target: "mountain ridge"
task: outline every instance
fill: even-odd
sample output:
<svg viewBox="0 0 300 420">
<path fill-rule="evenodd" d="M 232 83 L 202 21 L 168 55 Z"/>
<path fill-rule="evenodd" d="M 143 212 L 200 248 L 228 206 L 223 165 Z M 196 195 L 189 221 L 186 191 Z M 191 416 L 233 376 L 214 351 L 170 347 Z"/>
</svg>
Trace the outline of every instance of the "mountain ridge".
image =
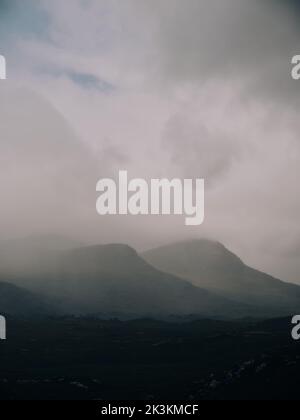
<svg viewBox="0 0 300 420">
<path fill-rule="evenodd" d="M 0 313 L 3 315 L 35 316 L 43 315 L 58 314 L 59 312 L 55 302 L 50 300 L 44 296 L 38 294 L 30 291 L 24 288 L 16 286 L 10 283 L 1 281 L 0 284 Z"/>
<path fill-rule="evenodd" d="M 238 301 L 261 306 L 265 305 L 294 310 L 300 306 L 300 286 L 282 281 L 260 271 L 248 266 L 237 256 L 226 248 L 225 246 L 218 242 L 205 239 L 186 241 L 179 242 L 153 249 L 142 254 L 143 258 L 158 269 L 177 275 L 190 281 L 195 285 L 217 293 L 222 296 L 233 299 Z"/>
<path fill-rule="evenodd" d="M 243 261 L 219 242 L 207 240 L 193 240 L 173 244 L 140 254 L 128 244 L 117 244 L 95 245 L 63 249 L 58 252 L 50 252 L 50 259 L 42 246 L 41 253 L 42 259 L 36 258 L 36 266 L 28 271 L 28 262 L 26 257 L 24 264 L 19 266 L 17 272 L 6 277 L 1 274 L 0 281 L 4 279 L 28 292 L 33 293 L 45 302 L 59 302 L 60 308 L 65 314 L 113 316 L 119 314 L 137 317 L 189 317 L 229 319 L 249 317 L 264 318 L 288 315 L 300 306 L 300 287 L 286 283 L 246 266 Z M 16 246 L 18 256 L 22 254 L 23 246 L 25 258 L 27 254 L 26 241 L 22 240 L 21 245 Z M 39 245 L 39 241 L 30 241 Z M 11 255 L 12 263 L 15 256 Z M 43 262 L 44 256 L 47 264 Z"/>
<path fill-rule="evenodd" d="M 219 316 L 222 312 L 234 314 L 236 312 L 241 315 L 242 311 L 239 304 L 223 298 L 208 291 L 193 286 L 189 281 L 166 273 L 162 273 L 150 265 L 140 257 L 137 251 L 128 245 L 116 244 L 98 245 L 76 249 L 69 252 L 61 259 L 61 269 L 64 275 L 60 284 L 64 285 L 64 295 L 70 295 L 78 302 L 78 306 L 85 306 L 91 312 L 101 311 L 106 312 L 127 312 L 131 311 L 143 315 L 188 315 L 197 314 L 205 316 Z"/>
</svg>

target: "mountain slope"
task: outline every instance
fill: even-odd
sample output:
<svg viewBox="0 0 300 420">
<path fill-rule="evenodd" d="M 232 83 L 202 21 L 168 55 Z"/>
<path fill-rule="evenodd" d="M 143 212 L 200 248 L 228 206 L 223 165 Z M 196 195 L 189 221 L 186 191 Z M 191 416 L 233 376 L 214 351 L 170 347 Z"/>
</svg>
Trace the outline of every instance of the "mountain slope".
<svg viewBox="0 0 300 420">
<path fill-rule="evenodd" d="M 5 282 L 0 282 L 0 313 L 7 315 L 22 315 L 27 316 L 38 315 L 53 314 L 57 312 L 54 304 L 50 302 L 50 300 L 39 295 L 31 292 L 24 289 Z"/>
<path fill-rule="evenodd" d="M 224 297 L 232 299 L 252 305 L 257 305 L 267 308 L 272 308 L 280 313 L 286 312 L 287 314 L 300 309 L 300 287 L 296 285 L 285 283 L 266 274 L 246 266 L 238 257 L 229 251 L 220 243 L 207 240 L 196 240 L 192 241 L 179 243 L 155 249 L 144 253 L 143 257 L 146 261 L 162 271 L 177 275 L 190 281 L 195 285 L 206 289 L 216 293 Z"/>
<path fill-rule="evenodd" d="M 71 300 L 74 310 L 86 313 L 130 314 L 140 316 L 148 316 L 188 315 L 195 314 L 207 317 L 239 317 L 256 313 L 254 309 L 245 305 L 241 305 L 207 291 L 196 287 L 186 281 L 169 274 L 162 273 L 148 264 L 130 247 L 121 245 L 109 245 L 83 248 L 69 252 L 61 259 L 56 281 L 57 293 Z"/>
</svg>

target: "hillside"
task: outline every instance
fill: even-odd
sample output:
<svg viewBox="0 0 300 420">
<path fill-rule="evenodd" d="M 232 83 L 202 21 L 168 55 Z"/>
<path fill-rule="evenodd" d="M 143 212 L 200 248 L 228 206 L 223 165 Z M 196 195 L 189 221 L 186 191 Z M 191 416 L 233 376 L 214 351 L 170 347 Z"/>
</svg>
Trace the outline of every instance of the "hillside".
<svg viewBox="0 0 300 420">
<path fill-rule="evenodd" d="M 107 245 L 82 248 L 66 253 L 60 262 L 56 281 L 58 294 L 65 297 L 72 302 L 74 310 L 85 313 L 122 314 L 137 316 L 162 316 L 177 315 L 181 316 L 195 314 L 205 317 L 238 317 L 257 314 L 254 308 L 239 304 L 208 291 L 194 286 L 188 282 L 170 274 L 163 273 L 151 266 L 140 257 L 134 249 L 124 245 Z"/>
<path fill-rule="evenodd" d="M 26 316 L 54 314 L 58 313 L 58 309 L 56 304 L 49 299 L 21 288 L 5 282 L 0 282 L 0 313 L 3 315 Z"/>
<path fill-rule="evenodd" d="M 300 287 L 296 285 L 290 284 L 276 279 L 269 275 L 249 267 L 242 262 L 241 259 L 227 249 L 220 243 L 207 240 L 196 240 L 173 244 L 155 249 L 147 252 L 142 255 L 146 261 L 161 270 L 186 279 L 190 281 L 196 286 L 207 289 L 224 297 L 252 305 L 257 305 L 267 308 L 273 308 L 279 312 L 292 313 L 300 308 Z"/>
</svg>

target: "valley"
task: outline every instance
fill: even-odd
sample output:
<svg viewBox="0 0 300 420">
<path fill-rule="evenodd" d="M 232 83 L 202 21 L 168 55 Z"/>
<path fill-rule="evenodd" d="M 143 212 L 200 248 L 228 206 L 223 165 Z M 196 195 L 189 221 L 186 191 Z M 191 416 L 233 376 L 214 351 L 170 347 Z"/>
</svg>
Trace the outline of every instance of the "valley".
<svg viewBox="0 0 300 420">
<path fill-rule="evenodd" d="M 300 370 L 300 343 L 292 340 L 290 333 L 291 319 L 279 319 L 261 322 L 222 322 L 205 320 L 180 323 L 168 323 L 144 319 L 122 322 L 115 320 L 105 321 L 93 318 L 66 317 L 56 318 L 27 319 L 8 318 L 9 339 L 0 343 L 0 399 L 43 400 L 133 400 L 164 401 L 241 400 L 262 399 L 275 400 L 297 399 Z"/>
</svg>

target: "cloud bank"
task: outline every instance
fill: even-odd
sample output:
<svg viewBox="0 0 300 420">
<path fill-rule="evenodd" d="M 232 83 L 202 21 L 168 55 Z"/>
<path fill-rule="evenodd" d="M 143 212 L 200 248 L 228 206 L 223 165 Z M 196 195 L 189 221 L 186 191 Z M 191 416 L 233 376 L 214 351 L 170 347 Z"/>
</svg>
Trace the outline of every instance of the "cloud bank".
<svg viewBox="0 0 300 420">
<path fill-rule="evenodd" d="M 1 194 L 4 205 L 1 222 L 5 236 L 57 230 L 94 242 L 126 242 L 143 249 L 178 239 L 206 236 L 217 238 L 243 257 L 247 262 L 284 279 L 300 282 L 300 267 L 298 255 L 300 236 L 298 218 L 300 202 L 297 186 L 300 168 L 299 125 L 299 84 L 291 79 L 291 57 L 299 52 L 299 2 L 272 0 L 261 1 L 233 0 L 216 1 L 146 0 L 74 0 L 67 2 L 44 0 L 37 2 L 25 0 L 21 2 L 0 3 L 2 52 L 6 54 L 9 65 L 9 85 L 1 86 L 0 111 L 2 169 Z M 98 178 L 116 176 L 120 169 L 127 169 L 132 177 L 206 177 L 206 223 L 199 229 L 182 228 L 182 221 L 175 218 L 136 218 L 98 219 L 95 210 L 95 186 Z M 17 218 L 11 210 L 19 212 Z"/>
</svg>

